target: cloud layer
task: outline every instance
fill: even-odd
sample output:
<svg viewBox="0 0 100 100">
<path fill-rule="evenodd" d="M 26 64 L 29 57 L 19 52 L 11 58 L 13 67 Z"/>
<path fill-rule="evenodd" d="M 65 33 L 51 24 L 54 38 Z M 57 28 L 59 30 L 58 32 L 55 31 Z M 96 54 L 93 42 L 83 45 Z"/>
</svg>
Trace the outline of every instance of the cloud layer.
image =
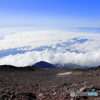
<svg viewBox="0 0 100 100">
<path fill-rule="evenodd" d="M 27 52 L 23 54 L 11 55 L 10 55 L 6 57 L 1 58 L 0 61 L 1 64 L 10 64 L 14 65 L 21 66 L 31 65 L 37 62 L 42 60 L 45 61 L 55 64 L 56 63 L 64 64 L 66 63 L 70 63 L 77 64 L 83 66 L 89 66 L 91 67 L 100 65 L 100 51 L 96 51 L 84 53 L 68 52 L 68 51 L 64 53 L 62 52 L 56 52 L 56 53 L 52 51 L 46 50 L 42 50 L 44 51 L 37 51 Z"/>
<path fill-rule="evenodd" d="M 14 55 L 10 54 L 4 57 L 1 57 L 0 60 L 0 64 L 10 64 L 14 65 L 21 66 L 31 65 L 37 62 L 42 60 L 47 61 L 54 64 L 57 63 L 65 64 L 66 63 L 71 63 L 78 64 L 82 66 L 89 66 L 91 67 L 100 65 L 100 34 L 92 33 L 73 32 L 70 32 L 58 30 L 56 31 L 40 31 L 26 32 L 22 32 L 8 33 L 4 35 L 0 35 L 0 52 L 2 49 L 2 51 L 6 50 L 6 53 L 8 49 L 15 49 L 16 47 L 16 53 L 18 49 L 19 50 L 25 51 L 25 52 L 21 54 L 17 53 Z"/>
</svg>

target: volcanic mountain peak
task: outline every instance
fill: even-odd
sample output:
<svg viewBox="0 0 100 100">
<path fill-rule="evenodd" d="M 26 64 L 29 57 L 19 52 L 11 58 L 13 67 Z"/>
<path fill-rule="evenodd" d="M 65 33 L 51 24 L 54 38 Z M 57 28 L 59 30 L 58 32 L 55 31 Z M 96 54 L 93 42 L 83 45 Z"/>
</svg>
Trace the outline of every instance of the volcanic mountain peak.
<svg viewBox="0 0 100 100">
<path fill-rule="evenodd" d="M 56 68 L 56 66 L 47 62 L 43 61 L 39 61 L 41 62 L 38 62 L 31 66 L 34 66 L 40 68 Z"/>
</svg>

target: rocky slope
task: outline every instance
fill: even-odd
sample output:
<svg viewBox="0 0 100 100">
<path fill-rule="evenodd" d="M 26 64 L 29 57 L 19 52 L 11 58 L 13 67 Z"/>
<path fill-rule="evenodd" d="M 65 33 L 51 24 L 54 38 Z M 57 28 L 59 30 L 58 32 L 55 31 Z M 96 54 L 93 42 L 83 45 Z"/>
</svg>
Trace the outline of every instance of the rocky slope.
<svg viewBox="0 0 100 100">
<path fill-rule="evenodd" d="M 100 67 L 91 68 L 87 69 L 83 69 L 63 68 L 38 68 L 29 66 L 23 67 L 18 67 L 3 65 L 4 66 L 0 66 L 0 100 L 100 100 L 100 72 Z M 99 95 L 99 96 L 70 96 L 70 92 L 72 91 L 77 92 L 97 92 Z M 59 73 L 64 73 L 66 72 L 67 74 L 61 74 Z"/>
</svg>

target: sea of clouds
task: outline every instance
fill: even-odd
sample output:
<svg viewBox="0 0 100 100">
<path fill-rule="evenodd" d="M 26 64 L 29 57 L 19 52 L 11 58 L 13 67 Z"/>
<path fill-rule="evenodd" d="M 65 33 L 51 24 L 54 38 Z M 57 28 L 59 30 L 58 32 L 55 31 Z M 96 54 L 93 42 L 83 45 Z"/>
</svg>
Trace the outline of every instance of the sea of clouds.
<svg viewBox="0 0 100 100">
<path fill-rule="evenodd" d="M 57 63 L 63 64 L 70 63 L 77 64 L 83 66 L 87 66 L 91 67 L 100 65 L 100 34 L 98 33 L 79 32 L 74 32 L 59 30 L 49 30 L 51 31 L 45 30 L 47 31 L 36 31 L 28 32 L 30 31 L 24 32 L 14 32 L 2 34 L 0 32 L 0 65 L 5 64 L 9 64 L 17 66 L 23 66 L 32 65 L 37 62 L 42 61 L 46 61 L 53 64 L 59 64 Z M 12 51 L 17 52 L 13 54 Z M 20 51 L 25 51 L 23 52 L 18 52 Z"/>
</svg>

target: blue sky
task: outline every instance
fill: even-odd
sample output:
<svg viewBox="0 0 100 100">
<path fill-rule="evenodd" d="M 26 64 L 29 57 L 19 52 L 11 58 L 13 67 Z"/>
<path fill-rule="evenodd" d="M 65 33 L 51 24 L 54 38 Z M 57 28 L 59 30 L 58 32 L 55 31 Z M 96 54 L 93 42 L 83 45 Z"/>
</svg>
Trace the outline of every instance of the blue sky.
<svg viewBox="0 0 100 100">
<path fill-rule="evenodd" d="M 100 0 L 1 0 L 0 3 L 0 27 L 31 27 L 38 26 L 36 27 L 46 26 L 51 27 L 49 26 L 71 27 L 100 27 Z"/>
<path fill-rule="evenodd" d="M 63 64 L 70 63 L 77 64 L 83 66 L 87 66 L 91 67 L 100 65 L 100 0 L 0 0 L 0 65 L 5 64 L 9 64 L 18 66 L 22 66 L 31 65 L 39 61 L 46 61 L 55 64 L 55 63 L 59 63 Z"/>
</svg>

